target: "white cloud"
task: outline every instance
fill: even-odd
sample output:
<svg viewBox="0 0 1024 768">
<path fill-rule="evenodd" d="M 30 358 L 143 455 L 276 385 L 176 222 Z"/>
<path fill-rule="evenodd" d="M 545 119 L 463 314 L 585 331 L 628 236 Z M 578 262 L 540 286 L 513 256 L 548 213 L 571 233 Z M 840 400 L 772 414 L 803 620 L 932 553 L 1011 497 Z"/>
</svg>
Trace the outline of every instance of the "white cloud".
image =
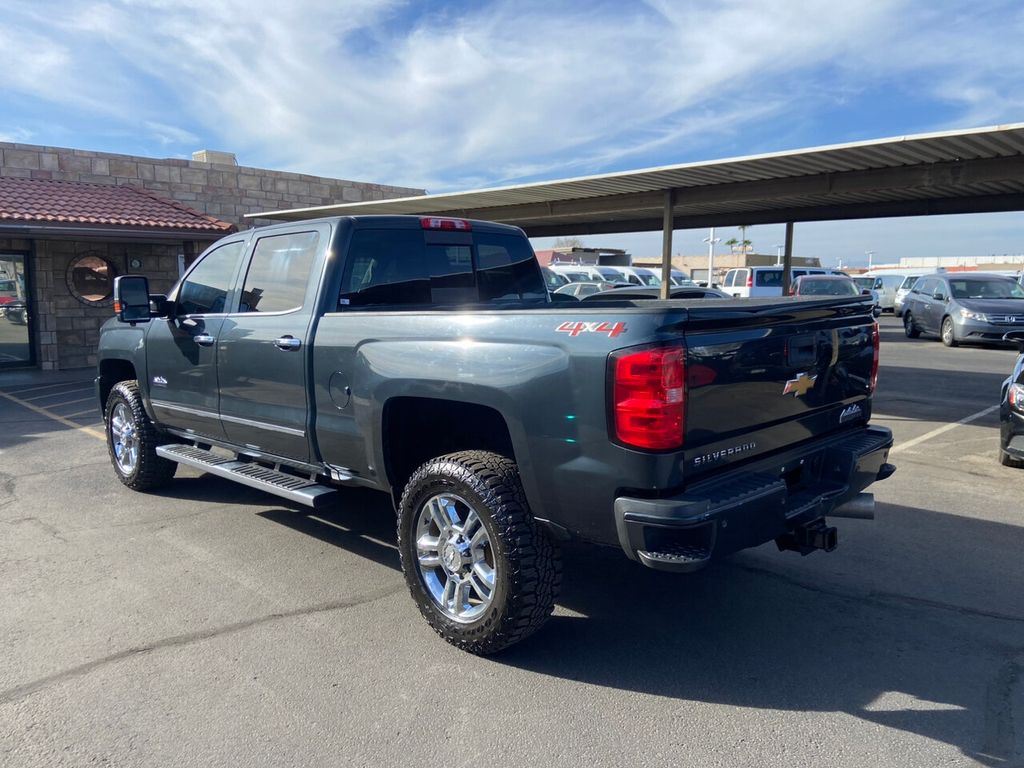
<svg viewBox="0 0 1024 768">
<path fill-rule="evenodd" d="M 979 0 L 963 11 L 956 4 L 926 0 L 871 0 L 839 6 L 814 0 L 611 3 L 543 3 L 536 0 L 496 0 L 449 9 L 394 0 L 274 0 L 7 0 L 0 36 L 0 96 L 17 94 L 52 105 L 50 124 L 7 116 L 42 142 L 86 128 L 86 117 L 106 135 L 129 135 L 160 152 L 186 154 L 201 144 L 233 151 L 247 164 L 428 188 L 434 191 L 496 185 L 522 179 L 553 178 L 856 139 L 1020 120 L 1024 110 L 1024 48 L 1012 43 L 1024 35 L 1024 7 L 1017 2 Z M 849 259 L 879 245 L 869 229 L 852 224 L 819 225 L 850 236 L 819 245 Z M 917 232 L 906 244 L 925 242 L 936 221 L 923 219 L 896 223 L 893 232 Z M 797 239 L 815 232 L 818 225 L 800 225 Z M 885 115 L 870 102 L 876 97 L 892 111 Z M 965 249 L 980 241 L 952 238 Z"/>
</svg>

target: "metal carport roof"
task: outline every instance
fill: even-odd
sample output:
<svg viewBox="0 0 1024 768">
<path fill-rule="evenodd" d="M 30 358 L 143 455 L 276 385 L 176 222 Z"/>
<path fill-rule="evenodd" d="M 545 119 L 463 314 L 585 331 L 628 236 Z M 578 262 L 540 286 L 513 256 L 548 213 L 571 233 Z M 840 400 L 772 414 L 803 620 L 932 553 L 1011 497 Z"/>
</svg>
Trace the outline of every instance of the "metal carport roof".
<svg viewBox="0 0 1024 768">
<path fill-rule="evenodd" d="M 673 229 L 752 224 L 1024 210 L 1024 122 L 1000 126 L 923 134 L 614 173 L 478 190 L 251 214 L 253 218 L 296 220 L 332 215 L 377 214 L 424 214 L 486 219 L 519 225 L 531 236 L 546 236 L 663 230 L 669 210 Z"/>
</svg>

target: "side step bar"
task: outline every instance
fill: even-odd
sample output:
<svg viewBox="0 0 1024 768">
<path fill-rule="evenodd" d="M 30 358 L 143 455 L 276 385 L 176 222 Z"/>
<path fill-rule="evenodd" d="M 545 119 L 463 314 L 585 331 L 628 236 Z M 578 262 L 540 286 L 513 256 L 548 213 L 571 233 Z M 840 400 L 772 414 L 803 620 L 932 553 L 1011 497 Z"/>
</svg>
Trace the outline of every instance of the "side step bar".
<svg viewBox="0 0 1024 768">
<path fill-rule="evenodd" d="M 157 455 L 172 461 L 194 467 L 201 470 L 284 498 L 315 509 L 334 501 L 338 490 L 311 480 L 264 467 L 257 464 L 226 458 L 209 451 L 186 444 L 170 444 L 156 447 Z"/>
</svg>

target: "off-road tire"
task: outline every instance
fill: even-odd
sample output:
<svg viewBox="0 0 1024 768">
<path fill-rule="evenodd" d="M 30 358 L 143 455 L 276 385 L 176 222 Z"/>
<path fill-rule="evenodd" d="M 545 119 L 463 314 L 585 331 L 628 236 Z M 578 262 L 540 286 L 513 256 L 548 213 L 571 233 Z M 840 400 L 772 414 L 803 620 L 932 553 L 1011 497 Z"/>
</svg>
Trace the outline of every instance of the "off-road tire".
<svg viewBox="0 0 1024 768">
<path fill-rule="evenodd" d="M 428 461 L 416 470 L 406 485 L 399 505 L 398 540 L 402 569 L 413 600 L 431 627 L 444 639 L 460 649 L 479 655 L 493 654 L 521 641 L 538 630 L 551 615 L 561 582 L 561 564 L 557 546 L 534 520 L 527 503 L 516 463 L 508 458 L 486 451 L 467 451 L 445 455 Z M 493 598 L 486 612 L 472 623 L 459 623 L 445 615 L 427 590 L 420 572 L 415 539 L 416 518 L 422 505 L 439 493 L 454 493 L 471 504 L 487 529 L 495 559 L 495 584 Z"/>
<path fill-rule="evenodd" d="M 958 340 L 956 339 L 955 328 L 951 317 L 947 316 L 943 318 L 940 330 L 940 337 L 944 345 L 951 348 L 959 346 Z M 947 332 L 948 325 L 948 334 Z"/>
<path fill-rule="evenodd" d="M 921 333 L 920 329 L 917 328 L 913 321 L 913 317 L 909 311 L 904 311 L 903 316 L 903 321 L 905 336 L 908 338 L 914 339 L 920 337 Z"/>
<path fill-rule="evenodd" d="M 137 491 L 145 491 L 155 489 L 168 483 L 173 477 L 177 468 L 177 463 L 160 457 L 156 453 L 157 446 L 167 442 L 156 429 L 146 413 L 140 396 L 137 380 L 119 382 L 111 390 L 106 403 L 104 417 L 108 453 L 118 479 L 127 487 Z M 111 415 L 119 403 L 123 403 L 130 411 L 136 427 L 139 446 L 139 456 L 133 471 L 129 473 L 123 472 L 116 459 L 111 429 Z"/>
</svg>

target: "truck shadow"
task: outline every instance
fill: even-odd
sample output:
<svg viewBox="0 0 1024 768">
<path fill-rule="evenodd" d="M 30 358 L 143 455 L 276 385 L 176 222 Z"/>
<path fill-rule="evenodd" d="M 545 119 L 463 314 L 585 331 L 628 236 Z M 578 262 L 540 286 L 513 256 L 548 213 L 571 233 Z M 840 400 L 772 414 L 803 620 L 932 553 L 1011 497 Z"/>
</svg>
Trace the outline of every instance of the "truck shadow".
<svg viewBox="0 0 1024 768">
<path fill-rule="evenodd" d="M 1024 548 L 1024 528 L 888 505 L 886 513 L 908 524 L 958 530 L 948 549 L 958 549 L 960 558 L 946 561 L 943 550 L 935 554 L 934 565 L 955 562 L 955 578 L 971 582 L 978 592 L 1009 597 L 1006 616 L 878 590 L 822 560 L 822 578 L 817 578 L 809 559 L 793 570 L 781 561 L 777 571 L 764 552 L 744 553 L 687 578 L 645 570 L 612 551 L 566 552 L 565 581 L 559 612 L 537 636 L 494 659 L 499 663 L 584 683 L 689 702 L 829 715 L 840 713 L 953 745 L 965 755 L 992 766 L 1014 758 L 1015 740 L 1011 689 L 1024 678 L 1024 610 L 1019 610 L 1024 574 L 1019 567 L 1006 569 L 988 559 L 984 543 L 1001 541 L 1017 552 Z M 916 590 L 894 579 L 890 588 Z M 955 546 L 965 541 L 979 542 L 979 547 Z M 751 729 L 763 727 L 755 716 Z M 817 719 L 834 723 L 834 716 Z"/>
</svg>

